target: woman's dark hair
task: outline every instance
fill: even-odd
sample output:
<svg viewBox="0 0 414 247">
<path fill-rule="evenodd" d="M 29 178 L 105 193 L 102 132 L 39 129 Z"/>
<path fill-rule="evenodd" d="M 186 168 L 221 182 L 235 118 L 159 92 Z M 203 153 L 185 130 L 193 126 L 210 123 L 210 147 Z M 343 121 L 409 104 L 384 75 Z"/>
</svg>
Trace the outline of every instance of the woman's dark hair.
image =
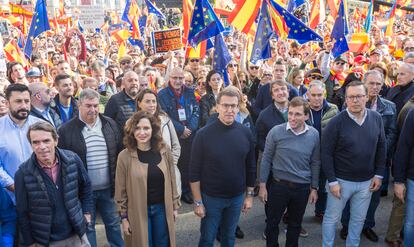
<svg viewBox="0 0 414 247">
<path fill-rule="evenodd" d="M 160 151 L 165 145 L 162 138 L 161 134 L 160 121 L 158 121 L 156 117 L 149 113 L 144 111 L 137 111 L 126 123 L 124 129 L 124 134 L 123 143 L 127 149 L 134 152 L 137 148 L 137 142 L 135 138 L 134 133 L 137 127 L 137 124 L 143 119 L 148 119 L 150 122 L 152 130 L 152 133 L 150 141 L 151 149 L 154 151 Z"/>
<path fill-rule="evenodd" d="M 223 78 L 223 74 L 221 72 L 214 70 L 210 70 L 212 71 L 209 71 L 206 77 L 205 85 L 207 93 L 208 92 L 212 92 L 212 89 L 210 85 L 209 86 L 209 81 L 210 81 L 212 76 L 215 74 L 219 74 L 221 78 L 222 80 Z"/>
<path fill-rule="evenodd" d="M 156 111 L 154 114 L 154 116 L 158 119 L 160 115 L 164 115 L 164 113 L 161 108 L 159 103 L 158 100 L 157 94 L 155 92 L 148 88 L 147 88 L 138 93 L 138 94 L 136 98 L 136 107 L 137 111 L 141 111 L 143 109 L 140 109 L 139 104 L 140 101 L 141 103 L 143 99 L 146 94 L 150 94 L 154 95 L 157 101 L 157 104 Z"/>
</svg>

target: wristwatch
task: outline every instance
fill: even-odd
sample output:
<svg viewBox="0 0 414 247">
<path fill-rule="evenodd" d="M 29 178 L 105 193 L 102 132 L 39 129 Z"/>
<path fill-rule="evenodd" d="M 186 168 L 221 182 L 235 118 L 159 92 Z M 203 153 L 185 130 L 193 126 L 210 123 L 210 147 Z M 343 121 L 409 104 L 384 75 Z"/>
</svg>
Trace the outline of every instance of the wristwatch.
<svg viewBox="0 0 414 247">
<path fill-rule="evenodd" d="M 318 187 L 311 187 L 311 189 L 316 190 L 318 190 Z"/>
<path fill-rule="evenodd" d="M 195 206 L 198 207 L 202 205 L 203 205 L 203 204 L 202 200 L 194 200 Z"/>
<path fill-rule="evenodd" d="M 246 194 L 247 197 L 253 197 L 254 195 L 254 191 L 247 191 Z"/>
</svg>

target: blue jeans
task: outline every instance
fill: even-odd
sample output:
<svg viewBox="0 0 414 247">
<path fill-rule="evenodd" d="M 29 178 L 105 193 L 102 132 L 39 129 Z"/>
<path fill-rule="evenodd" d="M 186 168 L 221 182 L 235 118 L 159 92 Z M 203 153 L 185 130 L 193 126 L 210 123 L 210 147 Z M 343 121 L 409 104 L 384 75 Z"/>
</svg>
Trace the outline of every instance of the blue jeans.
<svg viewBox="0 0 414 247">
<path fill-rule="evenodd" d="M 165 207 L 162 203 L 160 204 L 148 205 L 148 233 L 149 247 L 166 247 L 170 246 L 168 226 L 166 216 Z"/>
<path fill-rule="evenodd" d="M 0 247 L 12 247 L 14 242 L 14 238 L 16 234 L 16 208 L 10 197 L 4 188 L 0 188 Z"/>
<path fill-rule="evenodd" d="M 346 205 L 347 202 L 350 201 L 350 216 L 348 236 L 346 242 L 346 247 L 355 247 L 359 246 L 360 236 L 370 202 L 372 194 L 369 189 L 372 180 L 361 182 L 353 182 L 340 179 L 337 179 L 341 187 L 341 195 L 340 199 L 333 196 L 329 189 L 329 184 L 326 185 L 328 193 L 327 205 L 322 225 L 322 247 L 333 247 L 336 233 L 336 226 L 342 214 L 342 211 Z"/>
<path fill-rule="evenodd" d="M 213 247 L 218 228 L 220 225 L 221 233 L 221 247 L 233 247 L 235 242 L 235 231 L 238 223 L 243 202 L 244 198 L 244 194 L 234 197 L 228 198 L 224 198 L 212 197 L 202 193 L 202 199 L 204 204 L 205 210 L 205 217 L 201 219 L 201 223 L 200 230 L 201 234 L 198 247 Z"/>
<path fill-rule="evenodd" d="M 404 247 L 410 247 L 414 246 L 414 180 L 408 179 L 407 180 L 407 184 L 406 205 L 406 213 L 404 227 Z"/>
<path fill-rule="evenodd" d="M 86 234 L 91 245 L 91 247 L 96 247 L 97 245 L 95 226 L 96 220 L 96 211 L 99 211 L 99 215 L 100 214 L 105 225 L 105 228 L 107 239 L 111 247 L 123 247 L 124 245 L 121 233 L 120 224 L 120 218 L 117 212 L 115 204 L 113 198 L 111 198 L 111 190 L 109 187 L 108 189 L 93 191 L 93 195 L 94 209 L 91 213 L 91 224 L 88 226 Z"/>
<path fill-rule="evenodd" d="M 363 229 L 372 228 L 375 226 L 375 213 L 379 205 L 380 201 L 381 189 L 377 191 L 372 193 L 371 199 L 364 224 Z M 350 211 L 349 200 L 348 202 L 342 213 L 341 222 L 343 226 L 344 227 L 348 227 L 350 216 Z"/>
</svg>

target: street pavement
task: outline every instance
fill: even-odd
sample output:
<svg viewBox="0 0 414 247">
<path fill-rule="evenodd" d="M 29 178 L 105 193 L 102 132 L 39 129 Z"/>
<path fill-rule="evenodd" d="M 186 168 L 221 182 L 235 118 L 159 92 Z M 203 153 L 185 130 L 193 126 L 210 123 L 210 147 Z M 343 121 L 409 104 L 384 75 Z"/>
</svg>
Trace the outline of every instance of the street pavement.
<svg viewBox="0 0 414 247">
<path fill-rule="evenodd" d="M 236 239 L 236 247 L 258 247 L 265 246 L 265 240 L 261 237 L 265 227 L 264 220 L 265 220 L 263 205 L 256 196 L 252 210 L 246 215 L 241 214 L 240 223 L 241 228 L 245 234 L 244 239 Z M 200 219 L 195 216 L 190 205 L 183 203 L 182 207 L 179 211 L 179 215 L 176 222 L 177 247 L 196 247 L 198 243 Z M 371 242 L 362 235 L 360 247 L 383 247 L 387 246 L 384 241 L 385 236 L 388 225 L 389 216 L 392 206 L 392 192 L 386 197 L 382 197 L 381 202 L 376 213 L 376 225 L 374 229 L 378 235 L 380 239 L 377 243 Z M 299 246 L 310 247 L 317 247 L 321 246 L 322 235 L 320 222 L 314 218 L 314 205 L 308 205 L 303 221 L 303 227 L 308 231 L 309 235 L 307 238 L 300 238 Z M 103 225 L 97 224 L 98 246 L 107 246 Z M 285 240 L 285 235 L 284 231 L 285 227 L 282 222 L 280 226 L 281 231 L 279 238 L 279 242 L 280 246 L 284 246 Z M 340 223 L 338 227 L 335 246 L 345 246 L 345 241 L 339 238 Z M 220 246 L 217 241 L 215 246 Z"/>
</svg>

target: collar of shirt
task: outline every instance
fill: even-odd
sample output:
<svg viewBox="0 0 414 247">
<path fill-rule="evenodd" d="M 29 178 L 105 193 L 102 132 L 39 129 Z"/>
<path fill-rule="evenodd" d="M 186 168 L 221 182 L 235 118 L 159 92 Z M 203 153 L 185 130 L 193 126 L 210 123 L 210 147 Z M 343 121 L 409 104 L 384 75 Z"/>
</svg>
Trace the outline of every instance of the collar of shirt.
<svg viewBox="0 0 414 247">
<path fill-rule="evenodd" d="M 10 114 L 10 113 L 5 116 L 7 119 L 8 124 L 9 122 L 10 127 L 22 129 L 25 128 L 26 125 L 28 125 L 29 121 L 28 121 L 30 116 L 30 114 L 27 118 L 24 123 L 21 127 L 11 119 Z"/>
<path fill-rule="evenodd" d="M 347 107 L 346 111 L 347 111 L 349 117 L 353 120 L 360 126 L 362 126 L 366 119 L 367 115 L 367 111 L 368 110 L 364 109 L 364 112 L 365 110 L 364 115 L 361 121 L 362 122 L 359 122 L 357 117 L 351 113 L 349 111 Z"/>
<path fill-rule="evenodd" d="M 101 121 L 99 115 L 98 116 L 94 124 L 92 125 L 90 125 L 83 120 L 82 119 L 80 113 L 79 116 L 79 120 L 83 122 L 84 124 L 85 122 L 85 127 L 84 127 L 85 129 L 90 131 L 91 130 L 101 129 L 102 126 Z"/>
<path fill-rule="evenodd" d="M 299 132 L 295 132 L 291 127 L 288 121 L 286 125 L 286 129 L 287 131 L 289 130 L 294 134 L 297 136 L 298 136 L 305 133 L 309 130 L 309 126 L 305 123 L 305 128 L 301 131 Z"/>
</svg>

